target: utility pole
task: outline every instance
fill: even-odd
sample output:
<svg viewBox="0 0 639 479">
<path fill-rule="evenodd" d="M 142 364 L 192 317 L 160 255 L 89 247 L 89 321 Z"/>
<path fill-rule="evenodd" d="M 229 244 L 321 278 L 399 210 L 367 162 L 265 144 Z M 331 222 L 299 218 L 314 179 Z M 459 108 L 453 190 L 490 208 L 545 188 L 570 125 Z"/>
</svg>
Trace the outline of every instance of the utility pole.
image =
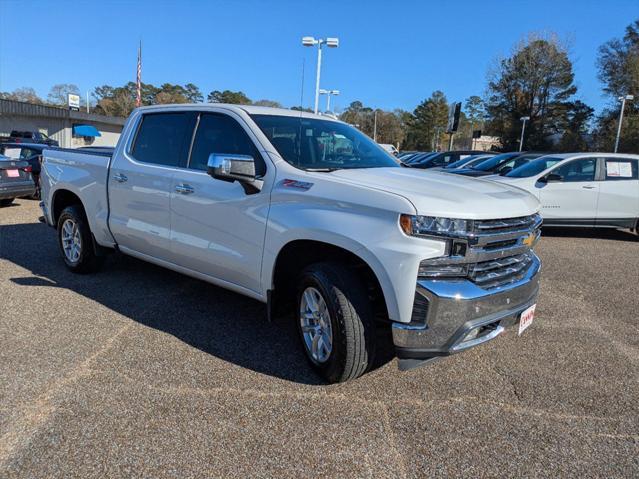
<svg viewBox="0 0 639 479">
<path fill-rule="evenodd" d="M 631 101 L 634 99 L 634 95 L 626 95 L 617 98 L 622 102 L 621 105 L 620 114 L 617 132 L 614 150 L 615 153 L 617 153 L 619 144 L 624 112 L 626 100 Z"/>
<path fill-rule="evenodd" d="M 376 140 L 377 130 L 377 108 L 374 113 L 374 128 L 373 137 L 374 141 L 378 141 Z"/>
<path fill-rule="evenodd" d="M 521 152 L 523 147 L 524 137 L 524 136 L 526 121 L 530 120 L 530 117 L 528 116 L 524 116 L 519 119 L 523 122 L 522 127 L 522 129 L 519 147 L 519 151 Z"/>
</svg>

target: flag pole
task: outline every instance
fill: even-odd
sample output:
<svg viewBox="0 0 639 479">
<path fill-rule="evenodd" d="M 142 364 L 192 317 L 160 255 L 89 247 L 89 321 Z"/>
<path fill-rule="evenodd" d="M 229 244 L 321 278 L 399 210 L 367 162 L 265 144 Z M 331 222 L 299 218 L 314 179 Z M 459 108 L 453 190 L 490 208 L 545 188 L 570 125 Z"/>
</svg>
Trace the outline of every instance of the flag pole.
<svg viewBox="0 0 639 479">
<path fill-rule="evenodd" d="M 142 43 L 140 39 L 138 51 L 137 71 L 136 84 L 136 107 L 140 107 L 141 105 L 141 59 Z"/>
</svg>

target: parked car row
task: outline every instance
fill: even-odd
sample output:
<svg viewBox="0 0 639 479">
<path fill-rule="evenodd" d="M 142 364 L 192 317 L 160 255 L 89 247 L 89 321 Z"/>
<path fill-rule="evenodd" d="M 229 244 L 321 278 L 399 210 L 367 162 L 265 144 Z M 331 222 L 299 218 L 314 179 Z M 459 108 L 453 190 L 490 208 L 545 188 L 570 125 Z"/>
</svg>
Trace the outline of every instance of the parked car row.
<svg viewBox="0 0 639 479">
<path fill-rule="evenodd" d="M 407 152 L 400 154 L 398 158 L 405 166 L 498 181 L 526 190 L 541 201 L 541 213 L 545 226 L 566 226 L 628 228 L 639 233 L 639 155 L 592 153 L 556 154 L 545 152 L 510 152 L 498 154 L 486 152 L 478 153 L 467 151 L 438 152 Z M 461 158 L 451 163 L 450 158 Z"/>
<path fill-rule="evenodd" d="M 35 194 L 35 185 L 31 173 L 31 167 L 29 163 L 21 160 L 0 155 L 0 206 L 9 206 L 13 201 L 17 197 L 31 196 Z"/>
<path fill-rule="evenodd" d="M 12 130 L 9 136 L 0 136 L 0 143 L 19 143 L 44 144 L 50 146 L 59 146 L 58 141 L 50 138 L 44 133 L 37 131 L 24 131 Z"/>
</svg>

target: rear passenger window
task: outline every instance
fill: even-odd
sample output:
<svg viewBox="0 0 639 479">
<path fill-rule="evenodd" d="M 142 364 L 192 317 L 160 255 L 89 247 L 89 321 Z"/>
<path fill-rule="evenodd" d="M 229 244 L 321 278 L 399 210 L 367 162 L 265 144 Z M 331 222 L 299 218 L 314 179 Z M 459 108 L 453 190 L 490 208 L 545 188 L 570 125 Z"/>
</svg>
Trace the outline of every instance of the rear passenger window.
<svg viewBox="0 0 639 479">
<path fill-rule="evenodd" d="M 552 171 L 552 173 L 561 175 L 564 182 L 583 182 L 594 181 L 595 177 L 596 163 L 596 158 L 588 158 L 586 159 L 581 159 L 572 161 Z"/>
<path fill-rule="evenodd" d="M 174 167 L 185 166 L 196 116 L 193 112 L 177 112 L 175 113 L 167 113 L 147 114 L 143 116 L 131 153 L 134 158 L 141 162 Z"/>
<path fill-rule="evenodd" d="M 638 167 L 638 161 L 636 160 L 617 158 L 607 158 L 605 161 L 605 177 L 606 181 L 625 180 L 636 180 L 639 178 Z"/>
<path fill-rule="evenodd" d="M 203 113 L 200 118 L 191 153 L 189 168 L 206 171 L 210 153 L 223 154 L 229 154 L 248 155 L 254 157 L 257 177 L 265 174 L 265 165 L 262 158 L 250 137 L 240 125 L 232 118 L 224 114 L 208 113 Z"/>
</svg>

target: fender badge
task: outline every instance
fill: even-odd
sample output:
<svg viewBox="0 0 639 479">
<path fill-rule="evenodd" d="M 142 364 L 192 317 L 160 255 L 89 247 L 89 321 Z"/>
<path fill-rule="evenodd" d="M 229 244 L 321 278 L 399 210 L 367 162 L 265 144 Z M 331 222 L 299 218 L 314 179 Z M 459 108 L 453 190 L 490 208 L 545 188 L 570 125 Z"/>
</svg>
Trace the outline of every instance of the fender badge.
<svg viewBox="0 0 639 479">
<path fill-rule="evenodd" d="M 305 191 L 310 189 L 313 185 L 313 183 L 290 179 L 285 179 L 281 182 L 281 186 L 289 188 L 293 188 L 300 189 Z"/>
</svg>

